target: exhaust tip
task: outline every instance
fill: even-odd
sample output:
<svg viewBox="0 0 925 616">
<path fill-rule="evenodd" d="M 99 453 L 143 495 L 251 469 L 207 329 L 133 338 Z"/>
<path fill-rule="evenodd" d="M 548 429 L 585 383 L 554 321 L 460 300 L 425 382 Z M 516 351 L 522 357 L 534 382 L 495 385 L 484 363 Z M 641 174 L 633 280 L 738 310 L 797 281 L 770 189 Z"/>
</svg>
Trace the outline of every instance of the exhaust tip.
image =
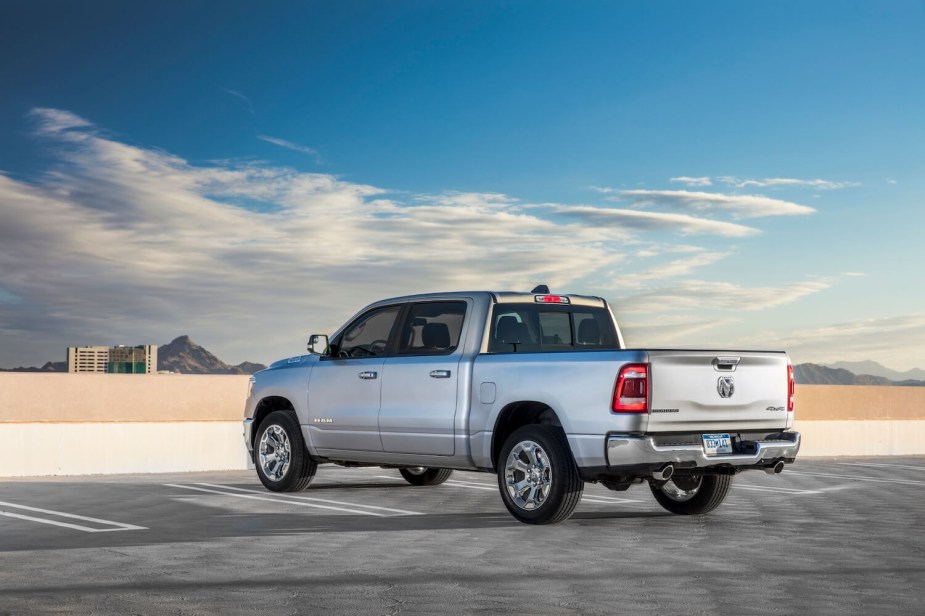
<svg viewBox="0 0 925 616">
<path fill-rule="evenodd" d="M 778 461 L 771 466 L 764 469 L 766 473 L 771 474 L 780 474 L 784 469 L 785 465 L 783 461 Z"/>
<path fill-rule="evenodd" d="M 655 480 L 660 481 L 666 481 L 670 479 L 673 475 L 674 469 L 673 465 L 668 464 L 655 471 L 653 471 L 652 476 Z"/>
</svg>

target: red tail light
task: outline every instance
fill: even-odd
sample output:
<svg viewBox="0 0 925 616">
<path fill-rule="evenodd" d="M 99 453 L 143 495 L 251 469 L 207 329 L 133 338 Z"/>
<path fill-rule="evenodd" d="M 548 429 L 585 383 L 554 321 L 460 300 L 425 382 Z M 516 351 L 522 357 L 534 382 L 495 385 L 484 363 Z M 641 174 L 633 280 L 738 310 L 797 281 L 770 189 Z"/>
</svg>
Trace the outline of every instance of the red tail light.
<svg viewBox="0 0 925 616">
<path fill-rule="evenodd" d="M 787 408 L 788 412 L 793 412 L 794 410 L 795 389 L 794 370 L 792 364 L 788 364 L 788 399 Z"/>
<path fill-rule="evenodd" d="M 648 413 L 649 369 L 648 364 L 629 364 L 622 367 L 618 375 L 612 403 L 612 411 L 622 413 Z"/>
</svg>

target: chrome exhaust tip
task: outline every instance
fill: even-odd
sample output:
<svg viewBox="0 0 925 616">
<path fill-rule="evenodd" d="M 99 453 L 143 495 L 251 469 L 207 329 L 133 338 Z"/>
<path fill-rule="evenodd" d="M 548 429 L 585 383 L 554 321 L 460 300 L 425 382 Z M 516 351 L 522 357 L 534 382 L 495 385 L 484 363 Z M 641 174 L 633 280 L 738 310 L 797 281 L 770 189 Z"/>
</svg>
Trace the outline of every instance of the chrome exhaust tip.
<svg viewBox="0 0 925 616">
<path fill-rule="evenodd" d="M 775 474 L 779 474 L 783 471 L 785 466 L 783 461 L 778 461 L 772 466 L 764 469 L 766 473 L 774 475 Z"/>
<path fill-rule="evenodd" d="M 672 464 L 668 464 L 655 471 L 653 471 L 652 476 L 654 480 L 661 481 L 667 481 L 672 477 L 674 472 L 674 468 Z"/>
</svg>

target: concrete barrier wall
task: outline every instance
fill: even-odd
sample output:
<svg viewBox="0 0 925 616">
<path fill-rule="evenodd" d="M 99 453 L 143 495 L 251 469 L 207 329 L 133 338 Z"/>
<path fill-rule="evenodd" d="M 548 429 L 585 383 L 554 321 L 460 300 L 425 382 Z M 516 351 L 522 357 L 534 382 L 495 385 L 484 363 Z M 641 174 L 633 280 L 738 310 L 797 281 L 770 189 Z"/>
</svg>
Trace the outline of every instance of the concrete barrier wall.
<svg viewBox="0 0 925 616">
<path fill-rule="evenodd" d="M 79 474 L 227 470 L 248 468 L 248 462 L 242 438 L 241 421 L 248 380 L 247 376 L 177 375 L 121 375 L 0 373 L 0 476 L 74 475 Z M 826 456 L 925 455 L 925 388 L 830 386 L 797 385 L 797 429 L 804 434 L 801 456 Z"/>
</svg>

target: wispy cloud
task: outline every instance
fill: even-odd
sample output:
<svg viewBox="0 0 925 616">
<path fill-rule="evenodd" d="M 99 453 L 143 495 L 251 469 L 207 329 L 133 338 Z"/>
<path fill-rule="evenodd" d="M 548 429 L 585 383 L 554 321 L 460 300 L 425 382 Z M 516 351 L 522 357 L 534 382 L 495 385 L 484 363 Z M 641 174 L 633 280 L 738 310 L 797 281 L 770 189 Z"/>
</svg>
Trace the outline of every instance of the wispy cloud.
<svg viewBox="0 0 925 616">
<path fill-rule="evenodd" d="M 290 141 L 275 137 L 264 135 L 258 135 L 258 139 L 287 149 L 310 155 L 314 158 L 316 162 L 321 162 L 321 157 L 318 151 L 310 147 L 298 144 Z"/>
<path fill-rule="evenodd" d="M 671 231 L 686 235 L 715 235 L 725 237 L 744 237 L 760 234 L 758 229 L 739 224 L 682 214 L 587 206 L 556 206 L 556 210 L 568 218 L 579 219 L 589 223 L 601 225 L 611 225 L 621 228 L 648 231 Z M 622 191 L 626 193 L 643 191 Z"/>
<path fill-rule="evenodd" d="M 734 176 L 700 177 L 680 176 L 670 178 L 671 182 L 682 183 L 690 187 L 706 187 L 716 184 L 720 184 L 737 188 L 775 188 L 786 187 L 809 188 L 820 190 L 834 190 L 861 186 L 860 182 L 840 181 L 833 181 L 821 179 L 777 178 L 762 178 L 758 179 L 748 178 L 743 179 Z"/>
<path fill-rule="evenodd" d="M 711 186 L 712 182 L 710 177 L 698 177 L 681 176 L 670 178 L 670 181 L 684 184 L 691 187 L 704 187 Z"/>
<path fill-rule="evenodd" d="M 637 206 L 648 206 L 655 205 L 675 209 L 693 210 L 699 212 L 726 212 L 734 218 L 752 218 L 774 216 L 805 215 L 816 211 L 810 207 L 791 202 L 759 195 L 741 195 L 680 190 L 638 190 L 615 190 L 609 199 L 619 201 L 627 200 Z"/>
<path fill-rule="evenodd" d="M 251 100 L 243 94 L 235 90 L 223 87 L 219 88 L 228 94 L 229 94 L 237 98 L 244 103 L 246 109 L 251 115 L 256 116 L 256 112 Z"/>
<path fill-rule="evenodd" d="M 851 361 L 874 360 L 901 370 L 925 366 L 925 356 L 921 351 L 925 346 L 925 313 L 890 317 L 858 320 L 827 324 L 819 327 L 798 329 L 793 331 L 763 332 L 760 337 L 766 342 L 788 350 L 795 362 L 832 363 L 838 361 Z"/>
<path fill-rule="evenodd" d="M 755 187 L 759 188 L 770 187 L 803 187 L 821 190 L 834 190 L 860 186 L 861 184 L 857 182 L 838 182 L 820 179 L 774 178 L 752 179 L 742 179 L 732 176 L 722 176 L 715 178 L 718 182 L 740 188 L 746 188 Z"/>
<path fill-rule="evenodd" d="M 630 312 L 672 311 L 699 309 L 712 309 L 734 311 L 757 311 L 792 303 L 806 296 L 829 288 L 830 283 L 823 281 L 808 281 L 770 286 L 747 287 L 735 283 L 699 280 L 689 280 L 673 285 L 658 287 L 624 298 L 621 303 L 622 310 Z"/>
</svg>

